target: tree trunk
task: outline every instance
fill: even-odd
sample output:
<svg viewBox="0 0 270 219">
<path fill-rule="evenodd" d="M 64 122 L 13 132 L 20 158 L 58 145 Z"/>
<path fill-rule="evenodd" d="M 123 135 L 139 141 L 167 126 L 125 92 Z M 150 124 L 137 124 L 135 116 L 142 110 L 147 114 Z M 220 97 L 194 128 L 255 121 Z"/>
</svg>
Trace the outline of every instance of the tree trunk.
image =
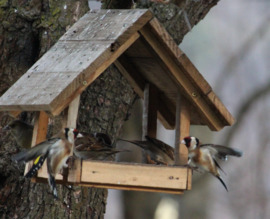
<svg viewBox="0 0 270 219">
<path fill-rule="evenodd" d="M 16 80 L 32 66 L 35 61 L 53 45 L 62 34 L 88 10 L 88 2 L 84 0 L 71 1 L 67 0 L 34 0 L 30 1 L 16 0 L 0 0 L 0 96 L 4 93 Z M 91 189 L 80 187 L 76 187 L 70 190 L 63 186 L 57 186 L 60 201 L 54 201 L 47 184 L 38 184 L 32 183 L 23 177 L 24 165 L 12 163 L 10 156 L 20 150 L 8 134 L 0 130 L 0 218 L 100 218 L 104 218 L 107 194 L 107 189 Z M 83 92 L 79 111 L 78 128 L 87 132 L 96 131 L 103 131 L 113 136 L 119 133 L 121 127 L 136 96 L 130 86 L 113 65 L 112 65 L 92 84 Z M 205 0 L 199 1 L 189 0 L 182 4 L 175 1 L 181 8 L 174 4 L 152 4 L 151 9 L 173 37 L 176 42 L 180 43 L 185 35 L 192 26 L 202 19 L 212 6 L 216 4 L 218 0 Z M 11 119 L 0 113 L 1 127 L 7 124 Z M 108 1 L 107 8 L 119 7 L 120 0 L 111 0 L 113 4 Z M 131 3 L 122 7 L 132 7 Z M 146 5 L 138 4 L 138 6 L 144 7 Z"/>
</svg>

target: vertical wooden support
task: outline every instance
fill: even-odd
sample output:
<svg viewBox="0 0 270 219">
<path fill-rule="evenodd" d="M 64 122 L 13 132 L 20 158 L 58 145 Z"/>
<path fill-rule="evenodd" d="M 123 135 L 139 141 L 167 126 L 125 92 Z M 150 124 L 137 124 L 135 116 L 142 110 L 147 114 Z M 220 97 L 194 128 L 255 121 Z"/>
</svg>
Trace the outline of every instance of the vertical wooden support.
<svg viewBox="0 0 270 219">
<path fill-rule="evenodd" d="M 188 108 L 187 104 L 184 98 L 181 98 L 181 101 L 179 95 L 177 101 L 176 124 L 176 137 L 175 148 L 176 162 L 175 160 L 176 165 L 183 165 L 187 164 L 188 156 L 188 151 L 185 145 L 180 145 L 180 142 L 184 137 L 189 136 L 190 130 L 190 112 Z"/>
<path fill-rule="evenodd" d="M 35 117 L 34 120 L 35 120 L 34 125 L 32 140 L 32 147 L 41 142 L 45 140 L 46 140 L 47 131 L 49 118 L 47 114 L 43 111 L 39 112 L 37 112 Z M 25 173 L 26 173 L 29 171 L 33 163 L 34 162 L 29 162 L 26 164 Z M 36 182 L 36 178 L 32 178 L 32 182 Z M 46 166 L 45 164 L 44 166 Z"/>
<path fill-rule="evenodd" d="M 78 95 L 69 105 L 65 120 L 65 122 L 64 126 L 72 128 L 76 128 L 78 113 L 79 106 L 80 102 L 80 95 Z M 73 164 L 68 171 L 68 176 L 67 181 L 72 183 L 76 183 L 80 182 L 81 176 L 81 160 L 76 158 Z M 73 150 L 72 153 L 73 155 Z"/>
<path fill-rule="evenodd" d="M 157 98 L 157 90 L 155 86 L 151 84 L 147 84 L 145 85 L 144 94 L 143 110 L 142 133 L 142 140 L 145 140 L 145 136 L 147 135 L 151 137 L 156 138 L 157 124 L 157 106 L 158 102 Z M 146 155 L 143 149 L 142 154 L 142 162 L 146 163 L 147 161 Z"/>
<path fill-rule="evenodd" d="M 183 97 L 182 99 L 179 92 L 178 94 L 176 103 L 176 119 L 175 140 L 175 165 L 183 165 L 187 164 L 188 158 L 188 151 L 185 145 L 181 145 L 180 143 L 183 138 L 190 135 L 190 112 L 186 101 Z M 191 169 L 187 168 L 187 189 L 189 190 L 191 189 L 192 173 Z"/>
<path fill-rule="evenodd" d="M 32 146 L 33 146 L 40 143 L 45 140 L 46 140 L 48 124 L 49 118 L 47 114 L 45 112 L 41 111 L 42 112 L 38 112 L 35 118 L 34 129 L 33 128 Z"/>
<path fill-rule="evenodd" d="M 146 84 L 144 92 L 143 114 L 143 134 L 142 139 L 144 140 L 146 135 L 148 135 L 154 138 L 156 138 L 157 124 L 157 112 L 158 96 L 157 98 L 158 93 L 157 89 L 154 85 L 150 84 Z"/>
</svg>

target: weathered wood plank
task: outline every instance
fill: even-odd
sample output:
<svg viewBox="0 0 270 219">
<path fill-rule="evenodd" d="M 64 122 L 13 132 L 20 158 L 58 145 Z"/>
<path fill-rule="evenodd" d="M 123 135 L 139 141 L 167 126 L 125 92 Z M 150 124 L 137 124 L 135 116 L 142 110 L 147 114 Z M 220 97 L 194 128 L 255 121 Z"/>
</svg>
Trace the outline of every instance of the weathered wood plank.
<svg viewBox="0 0 270 219">
<path fill-rule="evenodd" d="M 67 127 L 76 128 L 77 124 L 77 120 L 79 107 L 80 103 L 80 95 L 77 97 L 69 104 L 67 116 L 67 121 L 66 125 Z M 71 167 L 70 165 L 68 171 L 68 176 L 67 181 L 72 183 L 76 183 L 80 182 L 81 176 L 81 161 L 80 159 L 76 159 Z M 73 151 L 72 149 L 71 155 L 73 155 Z"/>
<path fill-rule="evenodd" d="M 157 116 L 158 96 L 158 91 L 156 87 L 154 85 L 150 84 L 146 84 L 145 86 L 144 93 L 143 112 L 143 119 L 142 117 L 143 122 L 142 135 L 142 139 L 145 139 L 146 134 L 147 135 L 153 138 L 156 138 L 157 126 Z"/>
<path fill-rule="evenodd" d="M 187 176 L 188 174 L 187 179 L 187 190 L 191 190 L 192 188 L 192 170 L 191 169 L 187 169 Z"/>
<path fill-rule="evenodd" d="M 144 26 L 153 16 L 153 15 L 149 10 L 145 9 L 136 9 L 134 10 L 101 10 L 96 13 L 91 11 L 86 14 L 67 31 L 60 39 L 60 41 L 72 40 L 79 41 L 87 40 L 94 41 L 100 41 L 104 40 L 109 41 L 114 41 L 120 37 L 124 37 L 126 39 L 127 36 L 122 36 L 132 34 L 137 31 L 140 27 Z"/>
<path fill-rule="evenodd" d="M 179 149 L 178 151 L 180 160 L 178 164 L 183 165 L 187 164 L 188 158 L 188 151 L 185 145 L 180 145 L 181 140 L 185 137 L 186 137 L 190 135 L 190 110 L 188 105 L 184 98 L 182 98 L 180 104 L 180 126 L 180 136 L 179 141 L 180 139 L 179 145 Z"/>
<path fill-rule="evenodd" d="M 181 167 L 154 166 L 150 165 L 140 165 L 103 162 L 83 161 L 82 166 L 82 174 L 81 183 L 84 184 L 90 183 L 117 186 L 132 186 L 139 187 L 158 188 L 173 189 L 182 190 L 186 189 L 187 183 L 187 168 Z"/>
<path fill-rule="evenodd" d="M 163 43 L 160 42 L 156 36 L 152 33 L 152 29 L 149 24 L 147 25 L 140 30 L 143 36 L 152 47 L 167 67 L 169 69 L 168 73 L 177 81 L 180 86 L 180 88 L 184 90 L 186 94 L 191 100 L 195 105 L 198 110 L 203 117 L 205 117 L 208 122 L 208 126 L 213 130 L 219 130 L 224 127 L 223 123 L 220 119 L 220 115 L 217 115 L 210 107 L 203 98 L 201 92 L 191 82 L 181 70 L 175 61 L 175 58 L 172 58 L 170 54 L 166 52 L 166 48 Z"/>
<path fill-rule="evenodd" d="M 117 61 L 114 62 L 115 65 L 128 81 L 138 95 L 142 98 L 144 98 L 144 87 L 146 83 L 145 78 L 141 75 L 141 71 L 145 71 L 148 72 L 147 69 L 143 68 L 143 66 L 140 66 L 140 70 L 138 69 L 138 65 L 134 67 L 133 61 L 125 55 L 126 53 L 119 57 Z M 165 128 L 170 129 L 174 129 L 174 124 L 175 122 L 173 110 L 170 110 L 172 104 L 165 95 L 166 94 L 160 93 L 159 98 L 158 97 L 159 101 L 160 102 L 164 103 L 158 105 L 158 117 L 160 121 L 161 121 Z M 155 81 L 161 81 L 157 79 L 159 78 L 155 78 Z"/>
<path fill-rule="evenodd" d="M 111 64 L 133 43 L 140 37 L 137 31 L 149 21 L 152 17 L 151 12 L 146 10 L 129 10 L 125 11 L 121 10 L 115 11 L 101 11 L 98 13 L 89 13 L 79 21 L 39 60 L 0 98 L 0 110 L 6 110 L 51 111 L 54 115 L 58 114 L 79 94 L 95 79 Z M 94 22 L 93 28 L 89 23 L 88 21 Z M 110 24 L 114 21 L 115 25 Z"/>
<path fill-rule="evenodd" d="M 58 97 L 53 100 L 50 105 L 51 105 L 52 110 L 51 110 L 53 115 L 58 115 L 73 99 L 77 97 L 77 95 L 83 92 L 86 88 L 89 85 L 103 72 L 126 50 L 131 44 L 139 38 L 139 34 L 136 32 L 120 46 L 117 50 L 113 52 L 112 53 L 110 49 L 108 49 L 100 56 L 86 69 L 76 78 L 77 83 L 70 84 L 70 85 L 66 87 L 64 91 L 58 95 Z"/>
<path fill-rule="evenodd" d="M 224 124 L 230 126 L 234 124 L 235 120 L 234 118 L 226 108 L 216 94 L 212 91 L 207 94 L 208 101 L 209 99 L 209 104 L 213 104 L 216 110 L 218 110 L 221 115 L 223 116 L 224 120 Z"/>
<path fill-rule="evenodd" d="M 48 73 L 41 72 L 32 74 L 28 77 L 29 73 L 27 73 L 18 80 L 22 80 L 23 83 L 15 83 L 1 98 L 1 109 L 14 110 L 14 109 L 28 111 L 51 111 L 52 109 L 49 104 L 50 104 L 51 98 L 56 98 L 58 94 L 58 90 L 56 89 L 61 89 L 74 81 L 77 83 L 76 80 L 77 72 L 53 73 Z M 9 98 L 11 98 L 11 103 L 7 103 Z M 17 93 L 16 92 L 17 90 L 21 90 Z M 63 98 L 67 97 L 64 94 Z"/>
<path fill-rule="evenodd" d="M 192 63 L 188 58 L 179 48 L 172 38 L 165 29 L 159 22 L 156 18 L 154 18 L 148 23 L 151 27 L 152 32 L 158 34 L 162 43 L 166 45 L 167 46 L 163 49 L 167 49 L 171 56 L 175 57 L 176 65 L 177 63 L 179 67 L 183 69 L 187 77 L 194 82 L 194 85 L 198 86 L 202 93 L 207 94 L 212 90 L 211 86 L 208 83 Z"/>
<path fill-rule="evenodd" d="M 136 68 L 131 62 L 128 58 L 123 55 L 122 54 L 114 63 L 115 65 L 118 69 L 128 81 L 138 95 L 142 98 L 143 98 L 143 92 L 145 85 L 145 79 L 140 75 L 140 71 L 139 73 Z"/>
<path fill-rule="evenodd" d="M 87 187 L 94 188 L 116 189 L 119 190 L 135 191 L 154 192 L 171 194 L 177 194 L 179 195 L 184 193 L 184 190 L 175 189 L 157 188 L 151 187 L 147 187 L 139 186 L 141 187 L 133 186 L 115 185 L 109 184 L 105 184 L 93 183 L 90 182 L 86 183 L 75 183 L 74 185 Z M 38 178 L 37 177 L 36 182 L 41 183 L 47 183 L 47 179 L 45 178 Z M 56 180 L 57 185 L 58 184 L 62 184 L 67 185 L 65 184 L 67 183 L 62 180 Z"/>
<path fill-rule="evenodd" d="M 114 189 L 120 190 L 135 191 L 152 192 L 164 193 L 171 194 L 177 194 L 179 195 L 184 193 L 184 190 L 174 189 L 168 189 L 162 188 L 164 189 L 156 188 L 143 187 L 131 186 L 125 186 L 117 185 L 105 184 L 89 183 L 87 184 L 83 183 L 78 184 L 81 186 L 96 188 Z"/>
</svg>

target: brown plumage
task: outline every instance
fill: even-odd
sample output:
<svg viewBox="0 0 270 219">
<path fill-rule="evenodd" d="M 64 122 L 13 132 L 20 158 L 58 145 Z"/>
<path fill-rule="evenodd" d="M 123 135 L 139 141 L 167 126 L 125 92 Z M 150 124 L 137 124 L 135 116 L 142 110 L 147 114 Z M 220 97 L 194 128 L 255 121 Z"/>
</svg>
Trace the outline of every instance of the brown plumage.
<svg viewBox="0 0 270 219">
<path fill-rule="evenodd" d="M 110 138 L 107 134 L 103 133 L 92 133 L 80 132 L 81 136 L 76 139 L 75 141 L 75 145 L 74 154 L 79 158 L 86 160 L 105 160 L 107 159 L 112 160 L 114 154 L 122 152 L 128 152 L 128 150 L 117 150 L 117 149 L 113 147 L 112 142 Z"/>
<path fill-rule="evenodd" d="M 189 164 L 191 167 L 200 168 L 200 169 L 210 173 L 220 180 L 220 181 L 223 185 L 228 192 L 228 190 L 226 184 L 225 184 L 220 175 L 220 173 L 218 169 L 222 170 L 217 161 L 215 160 L 218 158 L 223 160 L 227 160 L 227 156 L 229 155 L 233 156 L 240 157 L 242 156 L 242 152 L 235 149 L 224 146 L 211 144 L 200 144 L 200 142 L 198 138 L 190 136 L 188 136 L 183 139 L 181 143 L 186 145 L 188 149 L 189 153 L 188 158 L 189 156 Z"/>
<path fill-rule="evenodd" d="M 119 140 L 131 143 L 136 145 L 140 147 L 145 151 L 147 160 L 147 163 L 152 164 L 153 164 L 174 165 L 174 148 L 163 142 L 157 139 L 149 137 L 150 136 L 145 136 L 146 140 L 144 141 L 133 140 L 129 140 L 119 139 Z"/>
<path fill-rule="evenodd" d="M 47 164 L 48 178 L 49 184 L 53 193 L 54 197 L 57 198 L 57 193 L 55 181 L 55 176 L 63 167 L 67 167 L 66 160 L 67 162 L 68 157 L 72 155 L 74 145 L 74 141 L 78 135 L 78 131 L 75 129 L 66 128 L 56 136 L 41 143 L 25 151 L 21 151 L 20 153 L 13 155 L 13 159 L 19 162 L 23 161 L 26 162 L 33 160 L 40 156 L 45 160 L 47 157 Z"/>
</svg>

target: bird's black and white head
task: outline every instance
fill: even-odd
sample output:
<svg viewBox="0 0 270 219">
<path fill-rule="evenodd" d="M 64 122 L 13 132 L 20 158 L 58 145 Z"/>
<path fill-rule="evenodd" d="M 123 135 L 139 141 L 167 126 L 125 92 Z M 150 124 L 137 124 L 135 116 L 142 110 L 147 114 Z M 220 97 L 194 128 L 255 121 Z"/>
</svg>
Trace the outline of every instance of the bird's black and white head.
<svg viewBox="0 0 270 219">
<path fill-rule="evenodd" d="M 74 144 L 74 140 L 78 137 L 80 137 L 79 131 L 77 129 L 69 128 L 65 128 L 64 131 L 65 136 L 67 140 L 73 144 Z"/>
<path fill-rule="evenodd" d="M 188 150 L 192 150 L 196 149 L 199 144 L 199 139 L 195 137 L 191 136 L 187 136 L 189 137 L 185 137 L 181 142 L 181 144 L 185 144 L 188 149 Z"/>
</svg>

